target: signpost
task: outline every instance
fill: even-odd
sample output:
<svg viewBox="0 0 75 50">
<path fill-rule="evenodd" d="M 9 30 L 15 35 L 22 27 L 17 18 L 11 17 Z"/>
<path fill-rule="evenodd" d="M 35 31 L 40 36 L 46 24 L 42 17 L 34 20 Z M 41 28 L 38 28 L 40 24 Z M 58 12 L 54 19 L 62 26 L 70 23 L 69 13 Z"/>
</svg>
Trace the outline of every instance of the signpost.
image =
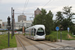
<svg viewBox="0 0 75 50">
<path fill-rule="evenodd" d="M 59 28 L 61 29 L 60 36 L 60 42 L 62 42 L 62 32 L 63 28 Z"/>
<path fill-rule="evenodd" d="M 69 35 L 69 32 L 70 28 L 68 27 L 67 26 L 68 33 Z M 69 37 L 68 38 L 69 40 Z"/>
<path fill-rule="evenodd" d="M 57 42 L 58 40 L 58 33 L 59 27 L 58 26 L 56 27 L 57 33 Z"/>
<path fill-rule="evenodd" d="M 67 29 L 69 34 L 69 32 L 70 28 L 68 27 Z"/>
</svg>

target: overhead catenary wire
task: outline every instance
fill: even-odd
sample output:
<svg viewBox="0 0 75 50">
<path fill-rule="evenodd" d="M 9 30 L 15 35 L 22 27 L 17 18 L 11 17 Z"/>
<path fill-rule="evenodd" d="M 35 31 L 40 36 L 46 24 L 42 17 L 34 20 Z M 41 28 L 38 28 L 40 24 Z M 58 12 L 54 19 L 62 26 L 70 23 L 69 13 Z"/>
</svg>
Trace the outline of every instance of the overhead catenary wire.
<svg viewBox="0 0 75 50">
<path fill-rule="evenodd" d="M 27 0 L 25 0 L 23 11 L 24 11 L 24 10 L 26 6 Z"/>
<path fill-rule="evenodd" d="M 42 7 L 44 7 L 49 3 L 52 1 L 50 0 Z"/>
<path fill-rule="evenodd" d="M 24 15 L 24 12 L 27 7 L 29 0 L 26 0 L 24 6 L 22 14 L 23 13 Z"/>
<path fill-rule="evenodd" d="M 30 0 L 26 0 L 24 6 L 22 14 L 23 13 L 24 13 L 25 10 L 29 1 Z"/>
</svg>

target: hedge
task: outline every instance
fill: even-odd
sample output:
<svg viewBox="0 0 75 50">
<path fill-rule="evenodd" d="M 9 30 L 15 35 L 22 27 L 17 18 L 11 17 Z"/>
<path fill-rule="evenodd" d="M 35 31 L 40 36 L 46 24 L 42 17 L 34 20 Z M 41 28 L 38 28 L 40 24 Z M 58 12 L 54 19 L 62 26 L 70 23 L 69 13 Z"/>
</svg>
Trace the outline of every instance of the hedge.
<svg viewBox="0 0 75 50">
<path fill-rule="evenodd" d="M 52 42 L 58 41 L 57 40 L 56 36 L 50 35 L 46 35 L 45 39 Z"/>
</svg>

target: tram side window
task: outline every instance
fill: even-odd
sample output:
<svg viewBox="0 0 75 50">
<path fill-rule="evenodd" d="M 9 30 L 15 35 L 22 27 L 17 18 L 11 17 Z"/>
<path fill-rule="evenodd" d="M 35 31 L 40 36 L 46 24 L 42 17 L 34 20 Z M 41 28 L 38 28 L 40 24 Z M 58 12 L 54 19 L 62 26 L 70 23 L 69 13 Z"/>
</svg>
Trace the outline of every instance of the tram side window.
<svg viewBox="0 0 75 50">
<path fill-rule="evenodd" d="M 33 35 L 33 29 L 31 29 L 31 35 Z"/>
<path fill-rule="evenodd" d="M 34 36 L 34 29 L 31 29 L 31 35 Z"/>
<path fill-rule="evenodd" d="M 25 30 L 25 32 L 28 32 L 28 30 Z"/>
<path fill-rule="evenodd" d="M 36 30 L 35 28 L 34 31 L 34 35 L 35 37 Z"/>
<path fill-rule="evenodd" d="M 27 32 L 27 30 L 24 31 Z"/>
</svg>

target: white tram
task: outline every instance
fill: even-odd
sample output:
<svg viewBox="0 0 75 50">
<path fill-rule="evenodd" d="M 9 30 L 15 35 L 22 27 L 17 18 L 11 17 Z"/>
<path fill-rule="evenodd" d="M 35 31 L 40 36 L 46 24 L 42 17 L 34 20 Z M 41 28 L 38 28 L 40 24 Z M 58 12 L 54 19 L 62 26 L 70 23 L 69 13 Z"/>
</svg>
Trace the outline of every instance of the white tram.
<svg viewBox="0 0 75 50">
<path fill-rule="evenodd" d="M 25 36 L 31 39 L 36 40 L 44 40 L 45 38 L 46 33 L 45 32 L 45 26 L 43 25 L 35 25 L 31 27 L 30 27 L 25 30 Z"/>
</svg>

